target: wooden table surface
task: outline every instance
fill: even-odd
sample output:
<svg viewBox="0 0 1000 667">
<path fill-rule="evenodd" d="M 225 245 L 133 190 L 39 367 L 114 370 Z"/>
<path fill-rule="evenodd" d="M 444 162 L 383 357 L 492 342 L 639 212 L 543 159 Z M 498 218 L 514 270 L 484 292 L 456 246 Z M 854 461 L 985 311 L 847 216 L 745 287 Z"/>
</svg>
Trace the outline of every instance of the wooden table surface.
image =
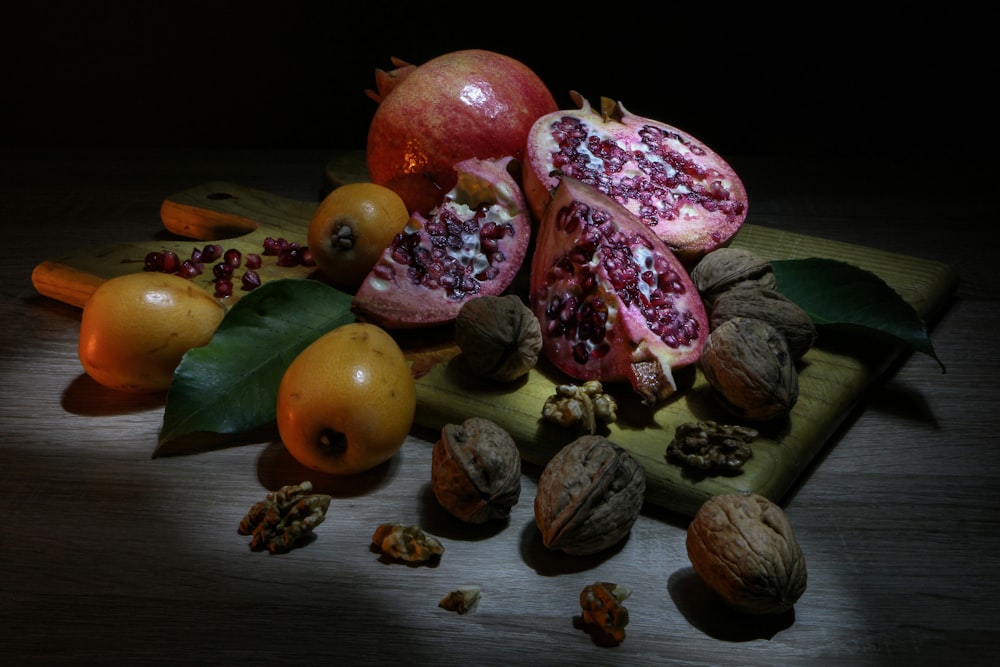
<svg viewBox="0 0 1000 667">
<path fill-rule="evenodd" d="M 930 329 L 946 374 L 926 355 L 904 355 L 875 386 L 782 501 L 808 561 L 808 589 L 790 615 L 755 620 L 728 612 L 709 596 L 693 574 L 684 547 L 686 518 L 655 510 L 645 511 L 622 548 L 595 558 L 570 558 L 545 551 L 533 522 L 532 503 L 538 471 L 526 466 L 521 500 L 505 525 L 471 529 L 459 526 L 436 506 L 428 482 L 433 433 L 415 432 L 388 467 L 327 489 L 335 500 L 309 545 L 278 557 L 252 551 L 235 529 L 248 508 L 268 491 L 309 477 L 272 437 L 202 453 L 153 459 L 164 399 L 122 395 L 101 388 L 83 373 L 76 351 L 81 311 L 35 293 L 29 276 L 37 262 L 81 247 L 158 238 L 160 201 L 170 194 L 217 178 L 302 199 L 316 198 L 329 155 L 320 151 L 239 151 L 54 152 L 14 150 L 0 157 L 0 322 L 0 510 L 0 660 L 5 664 L 70 662 L 315 663 L 330 659 L 338 664 L 559 665 L 985 664 L 997 655 L 1000 618 L 1000 457 L 996 451 L 1000 376 L 998 282 L 992 274 L 997 211 L 988 198 L 998 174 L 984 165 L 731 158 L 750 190 L 752 223 L 949 262 L 962 276 L 955 300 Z M 579 590 L 598 579 L 630 586 L 628 638 L 618 647 L 599 647 L 577 626 Z M 447 552 L 438 564 L 414 567 L 384 562 L 369 547 L 373 529 L 384 521 L 417 523 L 443 540 Z M 483 598 L 474 612 L 463 616 L 437 608 L 443 594 L 467 584 L 481 585 Z"/>
</svg>

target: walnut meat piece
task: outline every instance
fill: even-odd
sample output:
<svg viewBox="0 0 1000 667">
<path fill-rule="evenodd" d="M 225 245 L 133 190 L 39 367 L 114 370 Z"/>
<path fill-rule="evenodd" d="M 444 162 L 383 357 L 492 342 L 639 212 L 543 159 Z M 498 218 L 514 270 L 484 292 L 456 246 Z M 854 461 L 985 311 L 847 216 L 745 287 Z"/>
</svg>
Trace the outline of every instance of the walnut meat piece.
<svg viewBox="0 0 1000 667">
<path fill-rule="evenodd" d="M 603 386 L 598 380 L 590 380 L 580 386 L 571 384 L 561 384 L 556 387 L 556 393 L 548 397 L 543 405 L 542 414 L 543 419 L 566 427 L 575 426 L 582 432 L 592 434 L 596 432 L 598 423 L 613 423 L 617 418 L 617 403 L 611 395 L 604 393 Z"/>
<path fill-rule="evenodd" d="M 754 421 L 766 421 L 786 415 L 797 402 L 799 390 L 798 375 L 786 340 L 775 328 L 763 321 L 751 318 L 736 317 L 725 322 L 711 332 L 706 339 L 700 358 L 700 365 L 707 381 L 722 405 L 734 415 Z"/>
<path fill-rule="evenodd" d="M 455 320 L 455 340 L 471 370 L 479 376 L 504 382 L 509 382 L 520 378 L 536 365 L 543 344 L 539 322 L 533 312 L 515 295 L 496 296 L 486 295 L 468 301 L 462 306 Z"/>
<path fill-rule="evenodd" d="M 689 525 L 686 540 L 687 553 L 696 573 L 733 608 L 748 614 L 778 614 L 791 609 L 804 593 L 807 583 L 806 562 L 789 520 L 781 508 L 766 498 L 756 494 L 733 493 L 714 496 L 702 504 Z"/>
<path fill-rule="evenodd" d="M 306 481 L 296 485 L 287 485 L 267 494 L 264 499 L 254 504 L 241 521 L 238 528 L 238 534 L 252 536 L 250 547 L 253 551 L 267 550 L 272 554 L 288 552 L 323 522 L 332 499 L 328 494 L 312 494 L 312 482 Z"/>
<path fill-rule="evenodd" d="M 676 429 L 674 438 L 668 446 L 666 452 L 667 459 L 701 469 L 729 471 L 739 469 L 752 456 L 751 441 L 759 435 L 758 430 L 745 426 L 721 424 L 712 420 L 680 424 Z"/>
<path fill-rule="evenodd" d="M 432 453 L 432 488 L 437 501 L 453 516 L 468 523 L 481 524 L 493 519 L 506 518 L 519 498 L 521 487 L 520 453 L 513 439 L 508 432 L 494 422 L 485 418 L 473 417 L 459 425 L 451 424 L 445 425 Z"/>
<path fill-rule="evenodd" d="M 623 603 L 632 593 L 627 587 L 608 582 L 596 582 L 582 589 L 580 596 L 580 603 L 582 611 L 582 619 L 585 627 L 599 644 L 611 646 L 621 643 L 625 638 L 625 628 L 629 621 L 629 612 Z"/>
<path fill-rule="evenodd" d="M 392 558 L 409 562 L 424 562 L 440 556 L 444 553 L 444 547 L 438 539 L 426 533 L 419 526 L 388 522 L 379 525 L 373 534 L 372 543 L 381 553 Z"/>
<path fill-rule="evenodd" d="M 564 447 L 549 460 L 539 477 L 534 506 L 535 519 L 546 547 L 572 555 L 588 555 L 607 549 L 622 540 L 630 531 L 642 508 L 646 488 L 645 471 L 641 464 L 624 449 L 599 435 L 583 435 Z"/>
<path fill-rule="evenodd" d="M 776 290 L 752 286 L 741 286 L 722 293 L 715 300 L 710 313 L 710 325 L 713 330 L 723 323 L 737 317 L 747 317 L 765 321 L 779 331 L 785 338 L 793 358 L 798 360 L 812 347 L 817 338 L 817 328 L 808 314 L 797 304 Z"/>
</svg>

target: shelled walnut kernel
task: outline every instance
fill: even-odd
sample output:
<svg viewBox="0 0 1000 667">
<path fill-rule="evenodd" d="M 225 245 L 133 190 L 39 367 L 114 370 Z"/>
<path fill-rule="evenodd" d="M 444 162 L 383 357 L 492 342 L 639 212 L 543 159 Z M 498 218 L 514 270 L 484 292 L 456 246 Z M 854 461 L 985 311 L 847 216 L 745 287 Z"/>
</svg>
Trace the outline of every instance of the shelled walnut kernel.
<svg viewBox="0 0 1000 667">
<path fill-rule="evenodd" d="M 746 426 L 722 424 L 712 420 L 706 420 L 681 424 L 675 430 L 675 437 L 666 448 L 666 459 L 704 470 L 735 470 L 741 468 L 746 461 L 753 456 L 750 442 L 760 434 L 757 430 Z"/>
<path fill-rule="evenodd" d="M 585 627 L 592 635 L 597 642 L 603 645 L 616 645 L 625 640 L 625 628 L 629 621 L 629 612 L 622 602 L 630 596 L 631 592 L 627 587 L 607 582 L 596 582 L 582 589 L 580 596 L 580 604 L 583 612 L 582 617 Z"/>
<path fill-rule="evenodd" d="M 547 398 L 542 409 L 542 416 L 545 420 L 567 427 L 576 425 L 580 431 L 590 434 L 596 433 L 598 423 L 613 423 L 617 418 L 617 403 L 611 395 L 604 393 L 603 386 L 598 380 L 587 381 L 581 386 L 570 384 L 561 384 L 556 387 L 556 393 Z"/>
<path fill-rule="evenodd" d="M 405 525 L 398 523 L 383 523 L 376 528 L 371 541 L 383 554 L 393 558 L 409 562 L 424 562 L 440 556 L 444 553 L 444 547 L 438 539 L 426 533 L 416 525 Z"/>
<path fill-rule="evenodd" d="M 263 500 L 254 504 L 239 524 L 238 533 L 242 535 L 252 535 L 250 547 L 253 551 L 268 550 L 271 554 L 287 552 L 324 520 L 331 501 L 331 496 L 323 494 L 312 494 L 312 482 L 306 481 L 298 485 L 286 485 L 273 492 L 267 494 Z"/>
</svg>

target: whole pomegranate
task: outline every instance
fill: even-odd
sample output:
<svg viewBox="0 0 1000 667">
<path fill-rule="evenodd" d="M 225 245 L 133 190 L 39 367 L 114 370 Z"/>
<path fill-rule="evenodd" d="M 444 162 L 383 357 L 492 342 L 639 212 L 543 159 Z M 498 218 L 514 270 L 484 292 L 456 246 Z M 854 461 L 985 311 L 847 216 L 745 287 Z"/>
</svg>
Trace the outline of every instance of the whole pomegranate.
<svg viewBox="0 0 1000 667">
<path fill-rule="evenodd" d="M 417 67 L 395 59 L 396 71 L 376 71 L 377 93 L 368 92 L 379 103 L 371 122 L 367 139 L 367 167 L 371 181 L 391 188 L 400 194 L 410 211 L 429 212 L 455 184 L 455 164 L 469 158 L 523 157 L 529 130 L 538 118 L 559 108 L 543 81 L 528 67 L 514 58 L 486 50 L 461 50 L 439 56 Z"/>
<path fill-rule="evenodd" d="M 519 184 L 508 168 L 514 163 L 510 156 L 499 159 L 468 159 L 455 165 L 456 185 L 427 217 L 415 211 L 404 230 L 396 235 L 357 290 L 353 303 L 353 309 L 365 319 L 391 329 L 431 326 L 452 322 L 465 302 L 478 296 L 502 294 L 513 281 L 525 259 L 531 235 L 531 218 Z"/>
<path fill-rule="evenodd" d="M 529 133 L 523 183 L 526 197 L 536 217 L 540 218 L 561 176 L 568 176 L 596 187 L 636 215 L 664 241 L 686 266 L 691 267 L 704 254 L 728 243 L 744 222 L 748 208 L 747 194 L 741 179 L 725 160 L 691 135 L 664 123 L 630 114 L 621 104 L 605 98 L 598 113 L 586 99 L 573 91 L 572 96 L 579 106 L 577 110 L 557 111 L 539 118 Z"/>
<path fill-rule="evenodd" d="M 530 274 L 530 302 L 541 326 L 544 355 L 558 368 L 577 380 L 628 381 L 647 405 L 655 406 L 677 389 L 672 370 L 696 363 L 710 329 L 701 298 L 684 267 L 660 238 L 629 211 L 593 187 L 570 178 L 562 178 L 539 228 Z"/>
</svg>

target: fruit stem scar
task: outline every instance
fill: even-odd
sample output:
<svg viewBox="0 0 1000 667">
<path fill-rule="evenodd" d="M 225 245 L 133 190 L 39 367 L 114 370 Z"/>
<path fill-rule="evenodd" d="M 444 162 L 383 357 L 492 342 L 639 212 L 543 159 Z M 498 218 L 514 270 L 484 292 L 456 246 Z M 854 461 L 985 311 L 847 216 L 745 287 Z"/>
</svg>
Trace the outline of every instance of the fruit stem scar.
<svg viewBox="0 0 1000 667">
<path fill-rule="evenodd" d="M 320 433 L 319 442 L 324 451 L 331 455 L 342 456 L 347 450 L 347 440 L 344 433 L 330 429 L 325 429 Z"/>
</svg>

